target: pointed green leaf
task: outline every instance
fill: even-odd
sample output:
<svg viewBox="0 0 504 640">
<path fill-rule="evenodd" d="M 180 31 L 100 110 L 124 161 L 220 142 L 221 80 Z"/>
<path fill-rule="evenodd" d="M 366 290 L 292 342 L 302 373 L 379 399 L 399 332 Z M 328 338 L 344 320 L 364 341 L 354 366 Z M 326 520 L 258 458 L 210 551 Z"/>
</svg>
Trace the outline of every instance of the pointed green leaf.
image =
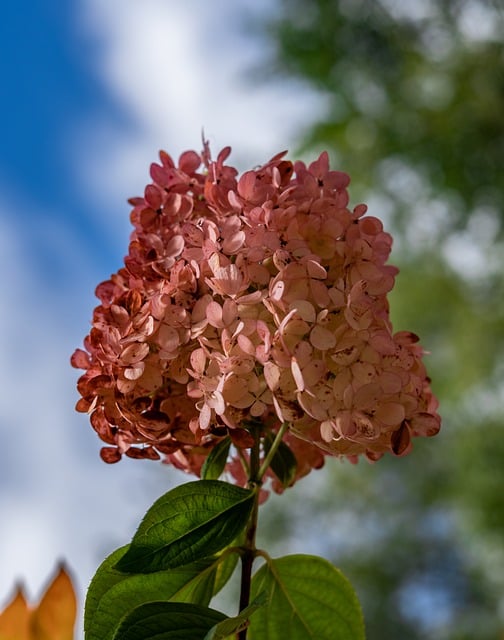
<svg viewBox="0 0 504 640">
<path fill-rule="evenodd" d="M 364 623 L 360 606 L 354 590 L 342 573 L 325 560 L 314 556 L 294 555 L 268 561 L 254 576 L 252 582 L 252 597 L 265 590 L 269 595 L 269 602 L 251 617 L 248 633 L 249 640 L 285 640 L 361 640 L 365 639 Z"/>
<path fill-rule="evenodd" d="M 84 628 L 86 640 L 109 640 L 125 616 L 139 605 L 162 599 L 168 601 L 189 602 L 207 606 L 213 595 L 217 566 L 222 563 L 222 558 L 210 558 L 167 571 L 134 575 L 121 573 L 113 567 L 126 551 L 128 547 L 123 547 L 112 554 L 103 562 L 91 582 L 86 599 Z"/>
<path fill-rule="evenodd" d="M 217 480 L 201 480 L 182 485 L 172 490 L 156 501 L 146 514 L 133 538 L 129 549 L 117 563 L 116 568 L 124 572 L 148 573 L 184 565 L 209 556 L 221 550 L 231 543 L 244 528 L 250 515 L 254 499 L 254 492 Z"/>
<path fill-rule="evenodd" d="M 201 478 L 205 480 L 215 480 L 219 478 L 223 472 L 227 461 L 231 443 L 231 438 L 228 436 L 213 448 L 204 463 L 201 472 Z"/>
<path fill-rule="evenodd" d="M 201 640 L 210 629 L 221 621 L 226 619 L 225 615 L 217 611 L 197 605 L 185 603 L 159 602 L 152 602 L 138 607 L 126 617 L 113 637 L 113 640 L 160 640 Z"/>
<path fill-rule="evenodd" d="M 236 617 L 226 619 L 220 622 L 211 629 L 204 638 L 203 640 L 225 640 L 230 637 L 235 638 L 237 633 L 248 626 L 250 617 L 256 610 L 265 605 L 268 600 L 268 596 L 266 592 L 263 592 L 247 607 L 240 612 Z"/>
<path fill-rule="evenodd" d="M 274 455 L 270 465 L 272 470 L 285 488 L 291 486 L 295 479 L 297 468 L 297 461 L 294 454 L 285 442 L 281 441 Z M 274 441 L 274 435 L 270 432 L 264 437 L 264 444 L 266 455 L 269 451 Z"/>
<path fill-rule="evenodd" d="M 84 627 L 87 640 L 87 633 L 103 595 L 116 584 L 124 579 L 126 576 L 113 568 L 116 563 L 124 554 L 130 545 L 126 545 L 112 552 L 101 564 L 95 574 L 90 584 L 86 597 L 84 616 Z"/>
</svg>

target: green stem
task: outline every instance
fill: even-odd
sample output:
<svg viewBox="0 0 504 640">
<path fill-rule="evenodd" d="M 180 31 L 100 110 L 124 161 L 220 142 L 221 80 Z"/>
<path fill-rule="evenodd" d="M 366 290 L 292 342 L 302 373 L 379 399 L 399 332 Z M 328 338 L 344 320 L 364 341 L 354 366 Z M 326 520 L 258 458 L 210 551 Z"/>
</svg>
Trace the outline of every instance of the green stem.
<svg viewBox="0 0 504 640">
<path fill-rule="evenodd" d="M 269 467 L 274 456 L 289 426 L 287 422 L 284 422 L 281 427 L 277 433 L 272 445 L 270 449 L 265 457 L 263 462 L 258 472 L 257 476 L 260 483 L 264 475 Z"/>
<path fill-rule="evenodd" d="M 260 450 L 261 434 L 260 429 L 256 429 L 254 434 L 255 440 L 250 452 L 249 475 L 249 488 L 255 490 L 255 495 L 253 509 L 247 526 L 241 559 L 242 567 L 239 610 L 241 611 L 249 605 L 250 601 L 252 573 L 252 568 L 255 557 L 260 553 L 256 548 L 255 541 L 258 521 L 259 499 L 260 487 L 264 476 L 288 428 L 288 423 L 283 423 L 275 437 L 272 445 L 264 459 L 260 465 Z M 247 640 L 247 627 L 238 633 L 238 640 Z"/>
<path fill-rule="evenodd" d="M 241 611 L 249 605 L 250 601 L 252 570 L 253 563 L 256 553 L 255 541 L 258 521 L 259 495 L 261 480 L 260 482 L 259 476 L 260 446 L 260 432 L 258 429 L 255 434 L 255 441 L 250 453 L 250 463 L 249 488 L 255 490 L 254 504 L 250 518 L 247 526 L 241 559 L 242 565 L 240 596 L 239 610 Z M 247 627 L 238 633 L 238 640 L 246 640 L 247 634 Z"/>
<path fill-rule="evenodd" d="M 240 458 L 241 462 L 247 476 L 251 475 L 250 474 L 250 468 L 249 463 L 246 458 L 244 454 L 240 448 L 236 448 L 237 453 L 239 458 Z"/>
</svg>

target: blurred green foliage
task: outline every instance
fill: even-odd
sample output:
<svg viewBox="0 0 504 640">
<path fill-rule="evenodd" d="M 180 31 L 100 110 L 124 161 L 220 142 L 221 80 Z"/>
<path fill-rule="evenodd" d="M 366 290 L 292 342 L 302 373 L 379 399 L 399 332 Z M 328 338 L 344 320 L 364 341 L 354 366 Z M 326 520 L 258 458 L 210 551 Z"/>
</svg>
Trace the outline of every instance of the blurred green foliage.
<svg viewBox="0 0 504 640">
<path fill-rule="evenodd" d="M 383 218 L 396 239 L 392 262 L 402 269 L 390 299 L 394 328 L 416 331 L 430 354 L 425 359 L 440 402 L 444 428 L 435 439 L 417 443 L 413 453 L 405 459 L 384 459 L 375 465 L 328 462 L 324 471 L 290 491 L 290 500 L 273 499 L 264 514 L 267 544 L 300 545 L 299 550 L 322 552 L 345 571 L 359 592 L 364 607 L 369 640 L 395 639 L 488 640 L 504 636 L 504 145 L 504 6 L 501 0 L 403 0 L 278 0 L 274 16 L 259 27 L 274 51 L 262 69 L 275 83 L 289 76 L 320 93 L 322 109 L 300 134 L 299 154 L 309 161 L 322 149 L 330 150 L 333 167 L 346 171 L 352 176 L 351 202 L 368 201 L 371 214 Z M 298 539 L 286 543 L 282 536 L 293 531 Z"/>
</svg>

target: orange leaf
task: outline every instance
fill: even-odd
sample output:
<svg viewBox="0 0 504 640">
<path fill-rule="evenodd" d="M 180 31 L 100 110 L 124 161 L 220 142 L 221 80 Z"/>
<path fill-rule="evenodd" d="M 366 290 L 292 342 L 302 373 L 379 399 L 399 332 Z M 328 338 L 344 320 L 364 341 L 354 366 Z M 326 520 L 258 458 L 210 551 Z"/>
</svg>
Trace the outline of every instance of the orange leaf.
<svg viewBox="0 0 504 640">
<path fill-rule="evenodd" d="M 73 640 L 77 606 L 75 592 L 70 577 L 62 564 L 53 580 L 49 585 L 38 606 L 31 614 L 30 625 L 31 635 L 29 636 L 30 640 Z"/>
<path fill-rule="evenodd" d="M 29 622 L 30 614 L 22 588 L 19 586 L 16 590 L 15 594 L 12 600 L 0 614 L 0 640 L 30 640 L 29 629 Z"/>
</svg>

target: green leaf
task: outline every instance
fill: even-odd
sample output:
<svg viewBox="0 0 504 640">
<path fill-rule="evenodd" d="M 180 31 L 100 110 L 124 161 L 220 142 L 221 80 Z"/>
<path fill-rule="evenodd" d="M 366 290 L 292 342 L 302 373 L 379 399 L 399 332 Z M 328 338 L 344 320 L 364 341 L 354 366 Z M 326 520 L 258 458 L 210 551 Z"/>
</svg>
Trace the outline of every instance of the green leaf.
<svg viewBox="0 0 504 640">
<path fill-rule="evenodd" d="M 364 624 L 361 609 L 355 593 L 351 585 L 342 573 L 325 560 L 314 556 L 294 555 L 272 560 L 268 560 L 252 578 L 252 598 L 263 591 L 268 592 L 269 598 L 267 605 L 259 609 L 251 619 L 248 634 L 249 640 L 283 640 L 287 638 L 294 640 L 364 640 L 365 636 Z"/>
<path fill-rule="evenodd" d="M 206 635 L 203 640 L 224 640 L 230 637 L 235 638 L 237 633 L 248 626 L 250 616 L 258 609 L 266 604 L 268 600 L 268 596 L 266 592 L 263 592 L 257 596 L 251 604 L 240 612 L 238 616 L 226 619 L 214 626 Z"/>
<path fill-rule="evenodd" d="M 274 455 L 270 465 L 272 470 L 285 488 L 291 486 L 295 479 L 297 468 L 297 461 L 294 454 L 285 442 L 281 441 Z M 267 454 L 270 450 L 275 438 L 273 433 L 270 432 L 265 436 L 264 441 L 265 453 Z"/>
<path fill-rule="evenodd" d="M 155 502 L 146 514 L 133 538 L 129 549 L 117 563 L 116 568 L 124 572 L 150 573 L 159 570 L 178 567 L 209 556 L 221 550 L 233 541 L 244 528 L 248 520 L 254 502 L 254 492 L 217 480 L 200 480 L 182 485 L 170 491 Z"/>
<path fill-rule="evenodd" d="M 217 611 L 197 605 L 185 603 L 159 602 L 152 602 L 138 607 L 125 618 L 114 635 L 112 640 L 164 640 L 201 640 L 210 629 L 221 621 L 226 619 L 225 615 Z"/>
<path fill-rule="evenodd" d="M 105 559 L 99 567 L 94 576 L 90 584 L 86 597 L 84 616 L 84 627 L 87 639 L 87 633 L 103 595 L 116 584 L 125 579 L 126 576 L 113 568 L 116 563 L 124 554 L 130 545 L 126 545 L 116 550 Z"/>
<path fill-rule="evenodd" d="M 231 443 L 231 438 L 228 436 L 213 448 L 204 463 L 201 472 L 201 478 L 204 480 L 217 480 L 223 472 L 227 461 Z"/>
<path fill-rule="evenodd" d="M 239 557 L 239 553 L 235 551 L 225 550 L 219 557 L 220 561 L 216 568 L 215 579 L 213 590 L 213 595 L 216 595 L 228 582 L 235 570 Z"/>
<path fill-rule="evenodd" d="M 123 547 L 110 555 L 101 565 L 90 584 L 86 600 L 84 625 L 86 640 L 108 640 L 113 638 L 114 632 L 125 616 L 140 605 L 162 599 L 204 605 L 208 605 L 214 593 L 217 568 L 223 562 L 223 558 L 210 558 L 168 571 L 134 575 L 121 573 L 113 567 L 129 548 Z"/>
</svg>

